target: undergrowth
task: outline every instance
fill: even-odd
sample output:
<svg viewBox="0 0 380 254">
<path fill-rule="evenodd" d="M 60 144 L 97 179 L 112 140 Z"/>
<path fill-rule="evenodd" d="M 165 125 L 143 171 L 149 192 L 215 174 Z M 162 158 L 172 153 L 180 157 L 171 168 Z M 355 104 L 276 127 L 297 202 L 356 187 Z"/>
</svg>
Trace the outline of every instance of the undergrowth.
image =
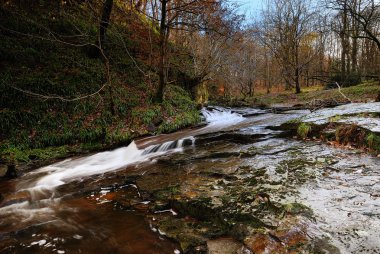
<svg viewBox="0 0 380 254">
<path fill-rule="evenodd" d="M 340 102 L 346 102 L 346 99 L 339 93 L 338 89 L 325 90 L 323 86 L 317 86 L 313 87 L 308 87 L 302 88 L 302 93 L 296 95 L 293 91 L 285 91 L 278 93 L 274 92 L 270 94 L 257 94 L 254 96 L 246 99 L 249 105 L 253 105 L 264 106 L 269 107 L 275 104 L 280 104 L 286 102 L 292 105 L 309 103 L 316 99 L 321 100 L 332 100 Z M 341 91 L 344 94 L 354 102 L 363 102 L 368 101 L 375 100 L 377 95 L 380 91 L 380 84 L 376 81 L 366 81 L 358 85 L 347 87 L 342 88 Z"/>
<path fill-rule="evenodd" d="M 371 133 L 369 134 L 368 134 L 366 138 L 366 142 L 369 148 L 374 151 L 380 152 L 380 138 L 377 134 Z"/>
<path fill-rule="evenodd" d="M 106 52 L 110 60 L 111 89 L 107 86 L 97 94 L 107 80 L 105 65 L 101 59 L 90 57 L 87 46 L 73 46 L 53 40 L 51 34 L 59 35 L 65 38 L 75 38 L 69 42 L 76 44 L 94 43 L 97 37 L 98 21 L 88 15 L 89 11 L 85 4 L 77 7 L 73 6 L 60 13 L 50 8 L 48 2 L 43 2 L 35 11 L 21 10 L 0 5 L 0 37 L 0 164 L 14 161 L 27 162 L 34 159 L 43 159 L 63 157 L 79 145 L 81 150 L 94 149 L 128 144 L 133 138 L 142 135 L 169 132 L 197 123 L 200 119 L 195 103 L 191 99 L 190 94 L 180 87 L 180 83 L 166 86 L 163 104 L 153 104 L 152 100 L 158 79 L 153 66 L 149 66 L 150 56 L 146 52 L 158 52 L 157 33 L 152 33 L 152 46 L 148 45 L 147 38 L 151 28 L 144 20 L 140 20 L 132 15 L 129 20 L 114 23 L 107 31 Z M 71 102 L 66 100 L 91 94 L 95 95 Z M 115 108 L 111 110 L 111 91 Z"/>
<path fill-rule="evenodd" d="M 311 132 L 312 128 L 310 124 L 304 123 L 302 123 L 298 126 L 297 131 L 298 136 L 302 138 L 302 139 L 306 139 L 309 133 Z"/>
</svg>

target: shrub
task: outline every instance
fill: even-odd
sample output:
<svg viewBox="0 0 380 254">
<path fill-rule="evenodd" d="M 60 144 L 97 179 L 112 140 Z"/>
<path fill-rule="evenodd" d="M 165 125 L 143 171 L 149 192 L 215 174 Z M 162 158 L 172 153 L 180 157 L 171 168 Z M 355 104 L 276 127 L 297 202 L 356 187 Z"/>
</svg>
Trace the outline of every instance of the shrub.
<svg viewBox="0 0 380 254">
<path fill-rule="evenodd" d="M 306 123 L 301 123 L 298 127 L 297 132 L 298 136 L 302 138 L 303 139 L 307 138 L 308 134 L 310 133 L 312 128 L 311 125 L 310 125 Z"/>
<path fill-rule="evenodd" d="M 370 133 L 366 138 L 366 142 L 369 148 L 376 151 L 380 151 L 380 137 L 377 135 L 373 133 Z"/>
</svg>

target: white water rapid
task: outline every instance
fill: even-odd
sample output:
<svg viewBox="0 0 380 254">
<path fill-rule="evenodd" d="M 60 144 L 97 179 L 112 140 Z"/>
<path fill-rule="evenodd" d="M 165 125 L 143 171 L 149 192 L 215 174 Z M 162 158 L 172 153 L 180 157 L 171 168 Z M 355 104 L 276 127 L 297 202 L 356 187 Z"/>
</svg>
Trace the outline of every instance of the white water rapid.
<svg viewBox="0 0 380 254">
<path fill-rule="evenodd" d="M 240 114 L 232 112 L 230 109 L 227 109 L 219 107 L 212 107 L 212 110 L 208 110 L 207 108 L 203 108 L 202 111 L 201 111 L 207 122 L 211 125 L 225 125 L 232 124 L 240 122 L 244 120 L 244 117 Z"/>
<path fill-rule="evenodd" d="M 32 180 L 24 182 L 16 189 L 20 192 L 29 192 L 30 196 L 30 201 L 38 201 L 51 199 L 56 197 L 54 190 L 59 186 L 94 175 L 102 174 L 124 168 L 131 165 L 150 160 L 159 156 L 169 153 L 182 151 L 184 146 L 194 144 L 194 137 L 190 136 L 176 140 L 165 142 L 161 144 L 148 146 L 144 149 L 139 149 L 134 141 L 128 146 L 116 149 L 112 151 L 101 152 L 93 155 L 74 159 L 68 159 L 36 170 L 26 174 L 22 177 Z M 244 118 L 239 114 L 233 113 L 229 110 L 221 108 L 213 108 L 212 112 L 202 108 L 202 113 L 209 124 L 204 129 L 214 125 L 221 126 L 227 126 L 242 121 Z M 0 207 L 8 206 L 5 201 Z"/>
<path fill-rule="evenodd" d="M 175 141 L 169 141 L 161 145 L 155 145 L 142 149 L 138 149 L 134 141 L 129 146 L 116 149 L 112 151 L 102 152 L 86 157 L 75 159 L 70 159 L 38 169 L 30 174 L 44 175 L 38 179 L 25 189 L 30 192 L 52 190 L 59 186 L 70 182 L 76 180 L 93 175 L 101 174 L 123 168 L 132 164 L 146 161 L 158 156 L 171 152 L 178 152 L 182 150 L 184 141 L 188 141 L 192 144 L 194 139 L 192 136 Z"/>
</svg>

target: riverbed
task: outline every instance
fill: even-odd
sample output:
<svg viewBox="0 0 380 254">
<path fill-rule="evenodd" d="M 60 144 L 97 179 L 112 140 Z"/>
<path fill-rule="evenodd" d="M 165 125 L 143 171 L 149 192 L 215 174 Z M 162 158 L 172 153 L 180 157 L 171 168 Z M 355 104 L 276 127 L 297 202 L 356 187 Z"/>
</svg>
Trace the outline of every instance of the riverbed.
<svg viewBox="0 0 380 254">
<path fill-rule="evenodd" d="M 220 253 L 380 253 L 380 158 L 366 154 L 362 150 L 336 148 L 319 141 L 305 141 L 296 139 L 278 127 L 285 122 L 308 115 L 309 110 L 295 110 L 275 114 L 268 110 L 252 109 L 228 109 L 214 107 L 203 110 L 206 127 L 136 140 L 127 147 L 78 158 L 73 158 L 29 172 L 16 179 L 0 182 L 0 192 L 5 196 L 0 206 L 0 253 Z"/>
</svg>

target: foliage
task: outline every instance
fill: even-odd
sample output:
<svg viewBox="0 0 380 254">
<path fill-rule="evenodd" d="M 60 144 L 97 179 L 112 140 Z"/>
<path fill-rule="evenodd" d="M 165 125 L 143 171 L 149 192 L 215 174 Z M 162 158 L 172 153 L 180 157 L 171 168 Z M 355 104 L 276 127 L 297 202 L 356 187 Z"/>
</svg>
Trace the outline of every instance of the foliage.
<svg viewBox="0 0 380 254">
<path fill-rule="evenodd" d="M 306 139 L 309 133 L 311 132 L 312 128 L 310 124 L 304 123 L 302 123 L 298 126 L 297 131 L 298 136 L 302 138 L 302 139 Z"/>
<path fill-rule="evenodd" d="M 371 133 L 367 135 L 366 140 L 368 147 L 372 150 L 376 151 L 380 151 L 380 137 L 377 135 L 373 133 Z"/>
<path fill-rule="evenodd" d="M 167 86 L 164 102 L 160 105 L 152 104 L 151 100 L 157 80 L 157 75 L 152 71 L 153 67 L 148 65 L 151 57 L 156 57 L 157 41 L 157 33 L 151 33 L 153 45 L 149 45 L 148 36 L 151 28 L 147 22 L 132 15 L 120 20 L 120 10 L 116 8 L 113 15 L 117 21 L 107 31 L 106 52 L 110 60 L 110 73 L 115 113 L 110 112 L 110 96 L 108 87 L 96 93 L 103 86 L 106 79 L 106 71 L 104 63 L 101 59 L 90 57 L 87 46 L 74 46 L 56 40 L 51 34 L 66 36 L 72 45 L 96 42 L 98 19 L 89 17 L 92 10 L 86 5 L 69 5 L 60 13 L 48 3 L 42 3 L 35 11 L 31 12 L 0 6 L 0 23 L 9 30 L 1 30 L 0 53 L 0 155 L 4 161 L 18 161 L 27 162 L 33 159 L 45 159 L 53 157 L 60 157 L 69 152 L 76 151 L 79 143 L 81 147 L 79 151 L 96 149 L 126 144 L 137 136 L 155 132 L 147 130 L 149 125 L 155 124 L 158 132 L 167 132 L 199 122 L 198 112 L 189 94 L 177 85 Z M 64 101 L 93 93 L 97 95 L 80 100 Z M 30 96 L 28 91 L 39 96 Z M 57 97 L 65 99 L 53 99 L 47 97 Z M 148 55 L 153 49 L 153 56 Z"/>
<path fill-rule="evenodd" d="M 201 118 L 199 112 L 196 107 L 196 102 L 192 101 L 189 94 L 183 89 L 177 86 L 171 85 L 167 87 L 165 95 L 165 99 L 163 103 L 165 113 L 169 117 L 158 127 L 158 133 L 163 133 L 172 132 L 180 128 L 190 126 L 200 122 Z"/>
<path fill-rule="evenodd" d="M 300 118 L 296 118 L 294 119 L 288 120 L 285 124 L 293 125 L 294 124 L 298 125 L 301 124 L 301 119 Z"/>
<path fill-rule="evenodd" d="M 344 75 L 344 76 L 340 73 L 338 73 L 331 77 L 332 82 L 336 82 L 342 86 L 344 87 L 348 87 L 357 85 L 361 83 L 361 75 L 358 73 L 352 73 L 348 75 Z"/>
<path fill-rule="evenodd" d="M 366 131 L 355 124 L 351 124 L 347 125 L 342 125 L 337 128 L 335 132 L 336 140 L 338 142 L 344 144 L 357 144 L 357 146 L 365 146 L 366 134 L 367 136 Z"/>
<path fill-rule="evenodd" d="M 330 123 L 331 122 L 336 122 L 342 119 L 342 116 L 340 115 L 336 115 L 334 116 L 333 116 L 328 119 Z"/>
<path fill-rule="evenodd" d="M 47 160 L 66 157 L 70 151 L 69 147 L 66 146 L 52 147 L 40 149 L 23 149 L 16 147 L 10 145 L 10 146 L 0 149 L 2 150 L 1 157 L 2 161 L 6 163 L 14 163 L 18 161 L 21 162 L 28 162 L 34 160 Z"/>
<path fill-rule="evenodd" d="M 161 106 L 157 105 L 152 105 L 147 107 L 141 108 L 143 107 L 137 107 L 133 109 L 131 114 L 132 116 L 132 121 L 136 122 L 134 123 L 149 124 L 155 121 L 155 118 L 160 118 L 161 114 Z"/>
</svg>

